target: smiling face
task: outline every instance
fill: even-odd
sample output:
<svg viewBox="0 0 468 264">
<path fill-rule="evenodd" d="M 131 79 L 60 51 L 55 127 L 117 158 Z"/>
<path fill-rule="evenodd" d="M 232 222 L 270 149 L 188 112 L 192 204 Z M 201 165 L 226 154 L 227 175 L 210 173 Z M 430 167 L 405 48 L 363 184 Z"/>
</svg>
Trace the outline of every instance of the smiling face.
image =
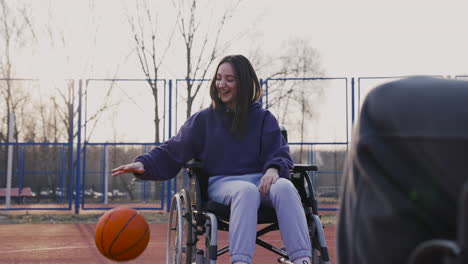
<svg viewBox="0 0 468 264">
<path fill-rule="evenodd" d="M 235 108 L 237 102 L 238 84 L 237 77 L 231 64 L 227 62 L 220 64 L 216 76 L 216 88 L 220 99 L 228 108 L 233 109 Z"/>
</svg>

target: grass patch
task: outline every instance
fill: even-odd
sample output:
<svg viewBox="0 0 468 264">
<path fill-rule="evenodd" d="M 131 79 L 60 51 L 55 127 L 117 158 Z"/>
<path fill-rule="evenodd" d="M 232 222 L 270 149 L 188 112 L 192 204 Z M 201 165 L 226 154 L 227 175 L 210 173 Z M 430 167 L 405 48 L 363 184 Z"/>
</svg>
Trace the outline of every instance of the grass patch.
<svg viewBox="0 0 468 264">
<path fill-rule="evenodd" d="M 320 214 L 320 218 L 323 225 L 336 225 L 337 221 L 337 214 Z"/>
<path fill-rule="evenodd" d="M 83 214 L 79 215 L 71 214 L 35 214 L 13 215 L 0 215 L 0 224 L 96 224 L 101 216 L 105 213 L 104 212 L 100 214 Z M 142 214 L 150 224 L 157 223 L 166 223 L 168 219 L 168 215 L 161 213 L 142 213 Z"/>
<path fill-rule="evenodd" d="M 47 214 L 13 214 L 15 215 L 7 214 L 0 214 L 0 224 L 96 224 L 101 216 L 105 213 L 104 212 L 99 214 Z M 140 212 L 150 224 L 161 223 L 167 223 L 169 218 L 168 214 L 160 212 L 152 213 L 144 212 Z M 324 225 L 335 225 L 337 221 L 337 213 L 319 213 L 321 220 Z"/>
<path fill-rule="evenodd" d="M 335 197 L 318 197 L 317 199 L 319 204 L 338 204 L 339 202 L 339 198 Z"/>
<path fill-rule="evenodd" d="M 96 224 L 102 215 L 103 214 L 85 214 L 81 215 L 67 214 L 36 214 L 14 215 L 0 215 L 0 224 Z M 142 214 L 150 224 L 159 223 L 168 223 L 169 214 L 159 213 L 142 213 Z M 337 221 L 337 214 L 333 213 L 320 214 L 321 221 L 325 225 L 335 225 Z"/>
<path fill-rule="evenodd" d="M 61 215 L 46 214 L 42 215 L 36 214 L 28 214 L 24 215 L 7 215 L 9 221 L 14 224 L 63 224 L 86 223 L 96 223 L 101 215 L 75 215 L 69 214 L 65 215 L 61 214 Z"/>
</svg>

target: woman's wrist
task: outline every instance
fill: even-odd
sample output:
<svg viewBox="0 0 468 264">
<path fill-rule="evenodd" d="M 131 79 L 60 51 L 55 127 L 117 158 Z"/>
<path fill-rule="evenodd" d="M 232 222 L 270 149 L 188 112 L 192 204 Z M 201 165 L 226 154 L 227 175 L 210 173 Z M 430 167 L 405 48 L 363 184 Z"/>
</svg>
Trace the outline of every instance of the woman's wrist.
<svg viewBox="0 0 468 264">
<path fill-rule="evenodd" d="M 279 170 L 275 167 L 269 167 L 266 172 L 267 173 L 274 173 L 279 175 Z"/>
</svg>

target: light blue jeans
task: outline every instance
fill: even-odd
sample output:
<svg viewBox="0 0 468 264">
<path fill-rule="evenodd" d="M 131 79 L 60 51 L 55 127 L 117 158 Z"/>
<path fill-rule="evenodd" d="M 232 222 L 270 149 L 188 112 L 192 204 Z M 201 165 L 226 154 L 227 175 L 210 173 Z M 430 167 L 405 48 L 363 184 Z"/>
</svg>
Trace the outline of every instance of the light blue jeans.
<svg viewBox="0 0 468 264">
<path fill-rule="evenodd" d="M 251 263 L 255 247 L 256 234 L 257 230 L 257 215 L 260 204 L 268 205 L 275 208 L 282 239 L 291 260 L 294 260 L 298 258 L 311 256 L 311 245 L 304 210 L 302 206 L 298 192 L 292 183 L 288 180 L 283 178 L 279 178 L 276 183 L 271 186 L 268 197 L 262 197 L 259 191 L 258 186 L 263 173 L 256 173 L 237 176 L 218 176 L 210 177 L 208 191 L 210 199 L 223 204 L 231 206 L 229 238 L 231 262 L 241 261 Z"/>
</svg>

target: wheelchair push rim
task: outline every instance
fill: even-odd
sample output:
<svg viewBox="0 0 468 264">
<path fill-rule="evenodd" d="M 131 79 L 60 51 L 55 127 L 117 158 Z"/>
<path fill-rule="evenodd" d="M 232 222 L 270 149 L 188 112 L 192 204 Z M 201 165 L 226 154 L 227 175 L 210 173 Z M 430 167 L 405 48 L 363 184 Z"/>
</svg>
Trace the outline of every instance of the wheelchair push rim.
<svg viewBox="0 0 468 264">
<path fill-rule="evenodd" d="M 195 257 L 193 253 L 192 242 L 191 208 L 190 199 L 185 193 L 185 190 L 175 194 L 172 200 L 169 221 L 167 246 L 166 257 L 166 264 L 189 264 L 193 263 Z"/>
</svg>

